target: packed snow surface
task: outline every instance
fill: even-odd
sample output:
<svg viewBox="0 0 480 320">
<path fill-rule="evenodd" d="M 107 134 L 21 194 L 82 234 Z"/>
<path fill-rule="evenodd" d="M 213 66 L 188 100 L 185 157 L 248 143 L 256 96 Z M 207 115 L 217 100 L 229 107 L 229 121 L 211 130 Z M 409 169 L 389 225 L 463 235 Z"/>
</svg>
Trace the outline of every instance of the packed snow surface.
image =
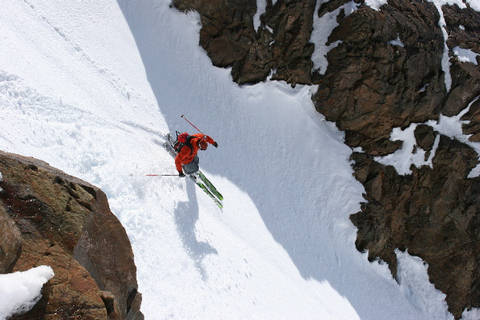
<svg viewBox="0 0 480 320">
<path fill-rule="evenodd" d="M 48 266 L 41 266 L 22 272 L 18 272 L 7 274 L 0 274 L 0 302 L 0 319 L 5 319 L 13 314 L 20 313 L 30 310 L 41 297 L 41 289 L 46 282 L 54 276 L 53 270 Z"/>
<path fill-rule="evenodd" d="M 170 0 L 111 1 L 4 0 L 0 12 L 0 95 L 1 113 L 0 149 L 42 159 L 54 166 L 97 185 L 107 193 L 112 210 L 124 225 L 132 243 L 138 272 L 139 290 L 143 295 L 142 312 L 150 319 L 452 319 L 441 302 L 441 293 L 432 289 L 424 268 L 402 269 L 402 284 L 413 283 L 407 290 L 393 280 L 386 265 L 368 262 L 367 256 L 355 250 L 356 231 L 348 216 L 360 210 L 363 188 L 353 177 L 349 159 L 352 151 L 343 144 L 343 134 L 314 110 L 310 97 L 315 88 L 298 86 L 294 89 L 283 83 L 271 82 L 241 87 L 233 83 L 228 70 L 215 68 L 198 44 L 199 18 L 193 13 L 186 15 L 169 8 Z M 223 212 L 189 180 L 175 177 L 145 177 L 149 173 L 176 173 L 173 160 L 163 147 L 165 133 L 176 130 L 195 132 L 179 115 L 184 114 L 220 145 L 200 154 L 200 166 L 225 197 Z M 414 299 L 426 289 L 434 299 Z"/>
<path fill-rule="evenodd" d="M 478 65 L 477 61 L 477 57 L 479 54 L 474 52 L 470 49 L 465 49 L 457 46 L 453 48 L 454 55 L 455 54 L 461 62 L 469 62 Z"/>
</svg>

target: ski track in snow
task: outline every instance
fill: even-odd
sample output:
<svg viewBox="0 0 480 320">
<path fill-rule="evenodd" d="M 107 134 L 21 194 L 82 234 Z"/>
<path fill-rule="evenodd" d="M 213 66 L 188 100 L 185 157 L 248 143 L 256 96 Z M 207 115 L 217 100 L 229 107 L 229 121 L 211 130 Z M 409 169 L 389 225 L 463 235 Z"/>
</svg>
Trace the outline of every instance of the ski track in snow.
<svg viewBox="0 0 480 320">
<path fill-rule="evenodd" d="M 368 262 L 366 253 L 358 253 L 354 245 L 356 231 L 347 217 L 359 209 L 363 187 L 353 178 L 349 160 L 351 150 L 343 144 L 343 134 L 314 110 L 310 97 L 315 87 L 298 86 L 294 89 L 283 83 L 269 82 L 241 88 L 232 82 L 228 70 L 214 68 L 198 44 L 199 21 L 196 13 L 185 15 L 168 8 L 169 1 L 92 1 L 76 2 L 28 0 L 23 2 L 7 0 L 4 5 L 8 10 L 0 12 L 0 33 L 3 37 L 0 53 L 0 122 L 7 124 L 0 133 L 0 149 L 40 158 L 61 169 L 97 185 L 107 193 L 112 210 L 125 226 L 133 247 L 146 319 L 234 319 L 451 319 L 442 306 L 425 298 L 420 305 L 411 301 L 425 287 L 430 288 L 424 269 L 405 273 L 404 281 L 419 279 L 407 292 L 393 280 L 385 264 Z M 163 149 L 163 134 L 169 131 L 192 129 L 180 118 L 183 113 L 219 142 L 219 149 L 211 148 L 200 155 L 200 166 L 225 196 L 223 212 L 202 192 L 187 180 L 171 177 L 145 177 L 145 173 L 175 173 L 172 157 Z M 432 289 L 430 297 L 441 294 Z"/>
</svg>

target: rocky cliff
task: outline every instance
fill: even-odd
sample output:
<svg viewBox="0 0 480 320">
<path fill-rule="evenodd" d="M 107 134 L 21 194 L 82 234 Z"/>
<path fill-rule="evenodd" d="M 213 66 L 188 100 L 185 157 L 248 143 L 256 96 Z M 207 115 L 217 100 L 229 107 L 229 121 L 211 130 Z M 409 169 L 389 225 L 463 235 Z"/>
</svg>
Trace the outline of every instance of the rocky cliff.
<svg viewBox="0 0 480 320">
<path fill-rule="evenodd" d="M 25 314 L 12 316 L 12 319 L 143 319 L 140 309 L 141 295 L 137 290 L 136 271 L 131 246 L 125 230 L 110 210 L 106 196 L 100 189 L 50 166 L 46 163 L 38 160 L 0 151 L 0 240 L 0 273 L 6 273 L 26 270 L 39 265 L 48 265 L 53 268 L 55 275 L 42 289 L 43 296 L 33 309 Z"/>
<path fill-rule="evenodd" d="M 418 256 L 428 263 L 430 279 L 438 289 L 445 293 L 449 309 L 457 319 L 461 317 L 463 310 L 480 305 L 480 177 L 468 177 L 478 162 L 478 155 L 468 142 L 480 142 L 480 98 L 480 69 L 476 53 L 480 53 L 480 13 L 472 9 L 467 1 L 452 5 L 437 6 L 429 1 L 390 0 L 378 10 L 368 6 L 362 1 L 268 0 L 257 30 L 254 24 L 258 1 L 216 0 L 173 0 L 173 6 L 182 11 L 197 10 L 201 20 L 200 43 L 216 67 L 232 67 L 232 79 L 239 84 L 249 84 L 267 80 L 283 80 L 291 84 L 313 84 L 319 87 L 312 99 L 316 109 L 345 133 L 345 143 L 355 150 L 352 157 L 355 176 L 366 188 L 361 212 L 352 213 L 351 220 L 358 227 L 357 248 L 362 251 L 368 250 L 371 261 L 380 258 L 388 263 L 394 277 L 397 271 L 396 248 Z M 381 164 L 377 157 L 390 155 L 404 146 L 402 142 L 389 139 L 394 128 L 404 129 L 415 125 L 415 143 L 410 153 L 425 152 L 425 159 L 431 159 L 431 165 L 412 166 L 408 174 L 399 174 L 394 167 Z M 444 136 L 433 127 L 442 116 L 457 116 L 462 110 L 463 134 L 470 137 L 461 141 Z M 311 35 L 317 20 L 332 17 L 334 25 L 324 44 Z M 328 67 L 324 71 L 314 63 L 315 47 L 328 47 Z M 473 53 L 473 58 L 465 59 L 459 51 Z M 328 28 L 323 24 L 316 24 L 317 28 Z"/>
</svg>

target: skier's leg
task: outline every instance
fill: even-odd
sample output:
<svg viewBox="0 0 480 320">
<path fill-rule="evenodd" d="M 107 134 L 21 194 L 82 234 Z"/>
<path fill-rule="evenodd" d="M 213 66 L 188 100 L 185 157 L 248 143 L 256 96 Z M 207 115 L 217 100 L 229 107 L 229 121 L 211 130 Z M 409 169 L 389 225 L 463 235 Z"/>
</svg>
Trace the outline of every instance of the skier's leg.
<svg viewBox="0 0 480 320">
<path fill-rule="evenodd" d="M 196 173 L 199 169 L 199 160 L 198 156 L 195 156 L 193 160 L 190 163 L 183 165 L 183 169 L 186 174 L 191 174 L 189 175 Z"/>
</svg>

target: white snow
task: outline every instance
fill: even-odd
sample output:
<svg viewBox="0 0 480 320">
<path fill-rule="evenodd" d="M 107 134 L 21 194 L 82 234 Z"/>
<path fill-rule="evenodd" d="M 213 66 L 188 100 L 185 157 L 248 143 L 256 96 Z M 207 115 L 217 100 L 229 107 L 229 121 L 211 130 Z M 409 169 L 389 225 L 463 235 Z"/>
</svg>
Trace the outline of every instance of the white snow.
<svg viewBox="0 0 480 320">
<path fill-rule="evenodd" d="M 376 161 L 385 165 L 390 165 L 394 166 L 398 174 L 402 175 L 411 174 L 411 165 L 415 165 L 417 168 L 425 165 L 432 167 L 432 160 L 438 145 L 440 136 L 437 136 L 430 154 L 427 160 L 425 160 L 425 151 L 418 146 L 416 146 L 416 152 L 413 153 L 416 143 L 414 132 L 418 124 L 412 124 L 403 130 L 400 128 L 393 128 L 391 135 L 390 140 L 394 141 L 398 140 L 403 141 L 402 148 L 391 154 L 381 157 L 375 157 Z"/>
<path fill-rule="evenodd" d="M 476 57 L 480 54 L 476 53 L 469 49 L 464 49 L 460 47 L 457 46 L 453 48 L 454 55 L 455 54 L 461 62 L 468 62 L 478 65 Z"/>
<path fill-rule="evenodd" d="M 432 166 L 432 160 L 438 146 L 440 136 L 437 135 L 435 142 L 428 160 L 424 160 L 425 152 L 418 145 L 416 153 L 413 153 L 414 147 L 416 143 L 414 133 L 417 123 L 413 123 L 403 130 L 397 127 L 393 129 L 390 138 L 391 141 L 399 140 L 403 142 L 402 148 L 391 154 L 381 157 L 375 157 L 375 160 L 385 165 L 390 165 L 394 166 L 398 174 L 402 175 L 411 174 L 410 168 L 412 164 L 418 168 L 424 165 Z M 470 108 L 480 97 L 475 97 L 458 115 L 450 117 L 441 114 L 438 121 L 430 120 L 425 123 L 441 134 L 457 140 L 468 145 L 474 149 L 480 157 L 480 143 L 469 141 L 470 135 L 464 135 L 462 128 L 463 124 L 467 124 L 469 122 L 461 119 L 469 110 Z M 480 175 L 480 164 L 470 172 L 468 177 L 472 178 Z"/>
<path fill-rule="evenodd" d="M 394 45 L 392 46 L 397 46 L 404 47 L 404 45 L 402 41 L 400 39 L 398 35 L 397 34 L 397 38 L 393 40 L 389 41 L 389 44 Z"/>
<path fill-rule="evenodd" d="M 449 2 L 461 3 L 465 6 L 460 0 L 427 0 L 434 4 L 438 12 L 440 17 L 438 23 L 438 25 L 442 31 L 444 39 L 444 50 L 442 58 L 441 67 L 442 65 L 442 70 L 445 74 L 444 79 L 446 91 L 449 92 L 451 88 L 452 79 L 451 78 L 450 68 L 449 53 L 449 49 L 447 45 L 448 35 L 446 28 L 446 24 L 444 15 L 441 7 L 445 4 Z"/>
<path fill-rule="evenodd" d="M 318 70 L 321 75 L 325 74 L 328 66 L 327 54 L 331 50 L 339 45 L 342 41 L 336 41 L 327 46 L 328 39 L 333 30 L 338 26 L 337 18 L 341 11 L 344 10 L 346 16 L 351 15 L 358 7 L 360 5 L 352 1 L 345 4 L 331 12 L 325 13 L 322 17 L 318 17 L 318 11 L 321 4 L 325 2 L 325 0 L 318 0 L 316 5 L 313 23 L 313 28 L 310 40 L 315 46 L 312 56 L 312 61 L 314 65 L 314 70 Z"/>
<path fill-rule="evenodd" d="M 467 0 L 467 1 L 471 7 L 473 9 L 479 12 L 480 12 L 480 0 Z"/>
<path fill-rule="evenodd" d="M 373 9 L 377 11 L 379 11 L 381 6 L 385 5 L 387 2 L 387 0 L 366 0 L 365 3 L 365 4 L 369 6 Z"/>
<path fill-rule="evenodd" d="M 4 181 L 3 180 L 3 176 L 1 172 L 0 173 L 0 182 Z"/>
<path fill-rule="evenodd" d="M 468 104 L 466 108 L 461 111 L 458 115 L 450 117 L 445 116 L 441 114 L 438 122 L 432 121 L 427 122 L 427 124 L 433 127 L 437 131 L 453 139 L 456 139 L 461 142 L 466 144 L 476 151 L 480 157 L 480 143 L 476 142 L 473 142 L 469 140 L 470 135 L 463 134 L 462 125 L 466 124 L 470 121 L 462 120 L 460 119 L 468 112 L 470 108 L 480 97 L 479 95 Z M 468 178 L 472 178 L 480 176 L 480 163 L 469 173 Z"/>
<path fill-rule="evenodd" d="M 398 265 L 397 275 L 400 283 L 401 289 L 412 304 L 416 306 L 420 310 L 436 319 L 453 319 L 452 315 L 448 314 L 447 309 L 447 305 L 445 299 L 446 295 L 436 290 L 433 284 L 429 283 L 429 277 L 427 272 L 428 268 L 428 264 L 424 262 L 420 257 L 412 256 L 407 252 L 409 251 L 403 252 L 396 250 Z"/>
<path fill-rule="evenodd" d="M 169 0 L 114 1 L 4 0 L 0 12 L 0 95 L 1 113 L 0 149 L 39 158 L 67 172 L 97 185 L 107 193 L 112 210 L 125 226 L 134 250 L 140 291 L 143 295 L 142 309 L 147 319 L 238 319 L 449 319 L 437 316 L 446 310 L 440 305 L 433 315 L 410 298 L 430 283 L 424 278 L 407 293 L 392 278 L 385 263 L 368 263 L 367 254 L 360 254 L 355 247 L 356 231 L 348 217 L 359 210 L 364 188 L 353 178 L 349 158 L 351 150 L 343 144 L 343 134 L 314 110 L 311 99 L 315 87 L 298 86 L 294 89 L 280 81 L 240 87 L 232 82 L 229 70 L 215 68 L 198 44 L 199 26 L 198 14 L 184 14 L 169 8 Z M 146 173 L 175 173 L 173 160 L 163 147 L 163 133 L 176 130 L 193 130 L 180 117 L 182 113 L 219 142 L 218 150 L 211 147 L 200 155 L 200 166 L 226 198 L 221 212 L 204 193 L 187 180 L 174 177 L 145 177 Z M 318 35 L 320 26 L 328 29 L 315 44 L 326 43 L 336 16 L 334 12 L 330 18 L 315 26 Z M 351 1 L 344 6 L 350 14 L 356 7 Z M 403 281 L 418 279 L 406 271 Z"/>
<path fill-rule="evenodd" d="M 428 83 L 426 84 L 421 88 L 417 91 L 420 93 L 425 92 L 427 88 L 428 88 L 430 84 Z"/>
<path fill-rule="evenodd" d="M 257 0 L 257 9 L 256 13 L 253 18 L 254 28 L 257 32 L 259 27 L 261 24 L 260 17 L 264 12 L 265 14 L 267 4 L 266 1 L 267 0 Z"/>
<path fill-rule="evenodd" d="M 463 25 L 459 25 L 459 28 L 464 31 L 465 29 L 465 27 Z"/>
<path fill-rule="evenodd" d="M 13 314 L 25 312 L 31 309 L 41 297 L 41 290 L 44 284 L 54 276 L 53 270 L 48 266 L 41 266 L 22 272 L 18 272 L 7 274 L 0 274 L 0 302 L 0 319 L 5 319 Z"/>
<path fill-rule="evenodd" d="M 462 315 L 462 320 L 476 320 L 480 319 L 480 308 L 473 308 L 470 310 L 465 310 Z M 480 11 L 479 9 L 478 11 Z"/>
</svg>

